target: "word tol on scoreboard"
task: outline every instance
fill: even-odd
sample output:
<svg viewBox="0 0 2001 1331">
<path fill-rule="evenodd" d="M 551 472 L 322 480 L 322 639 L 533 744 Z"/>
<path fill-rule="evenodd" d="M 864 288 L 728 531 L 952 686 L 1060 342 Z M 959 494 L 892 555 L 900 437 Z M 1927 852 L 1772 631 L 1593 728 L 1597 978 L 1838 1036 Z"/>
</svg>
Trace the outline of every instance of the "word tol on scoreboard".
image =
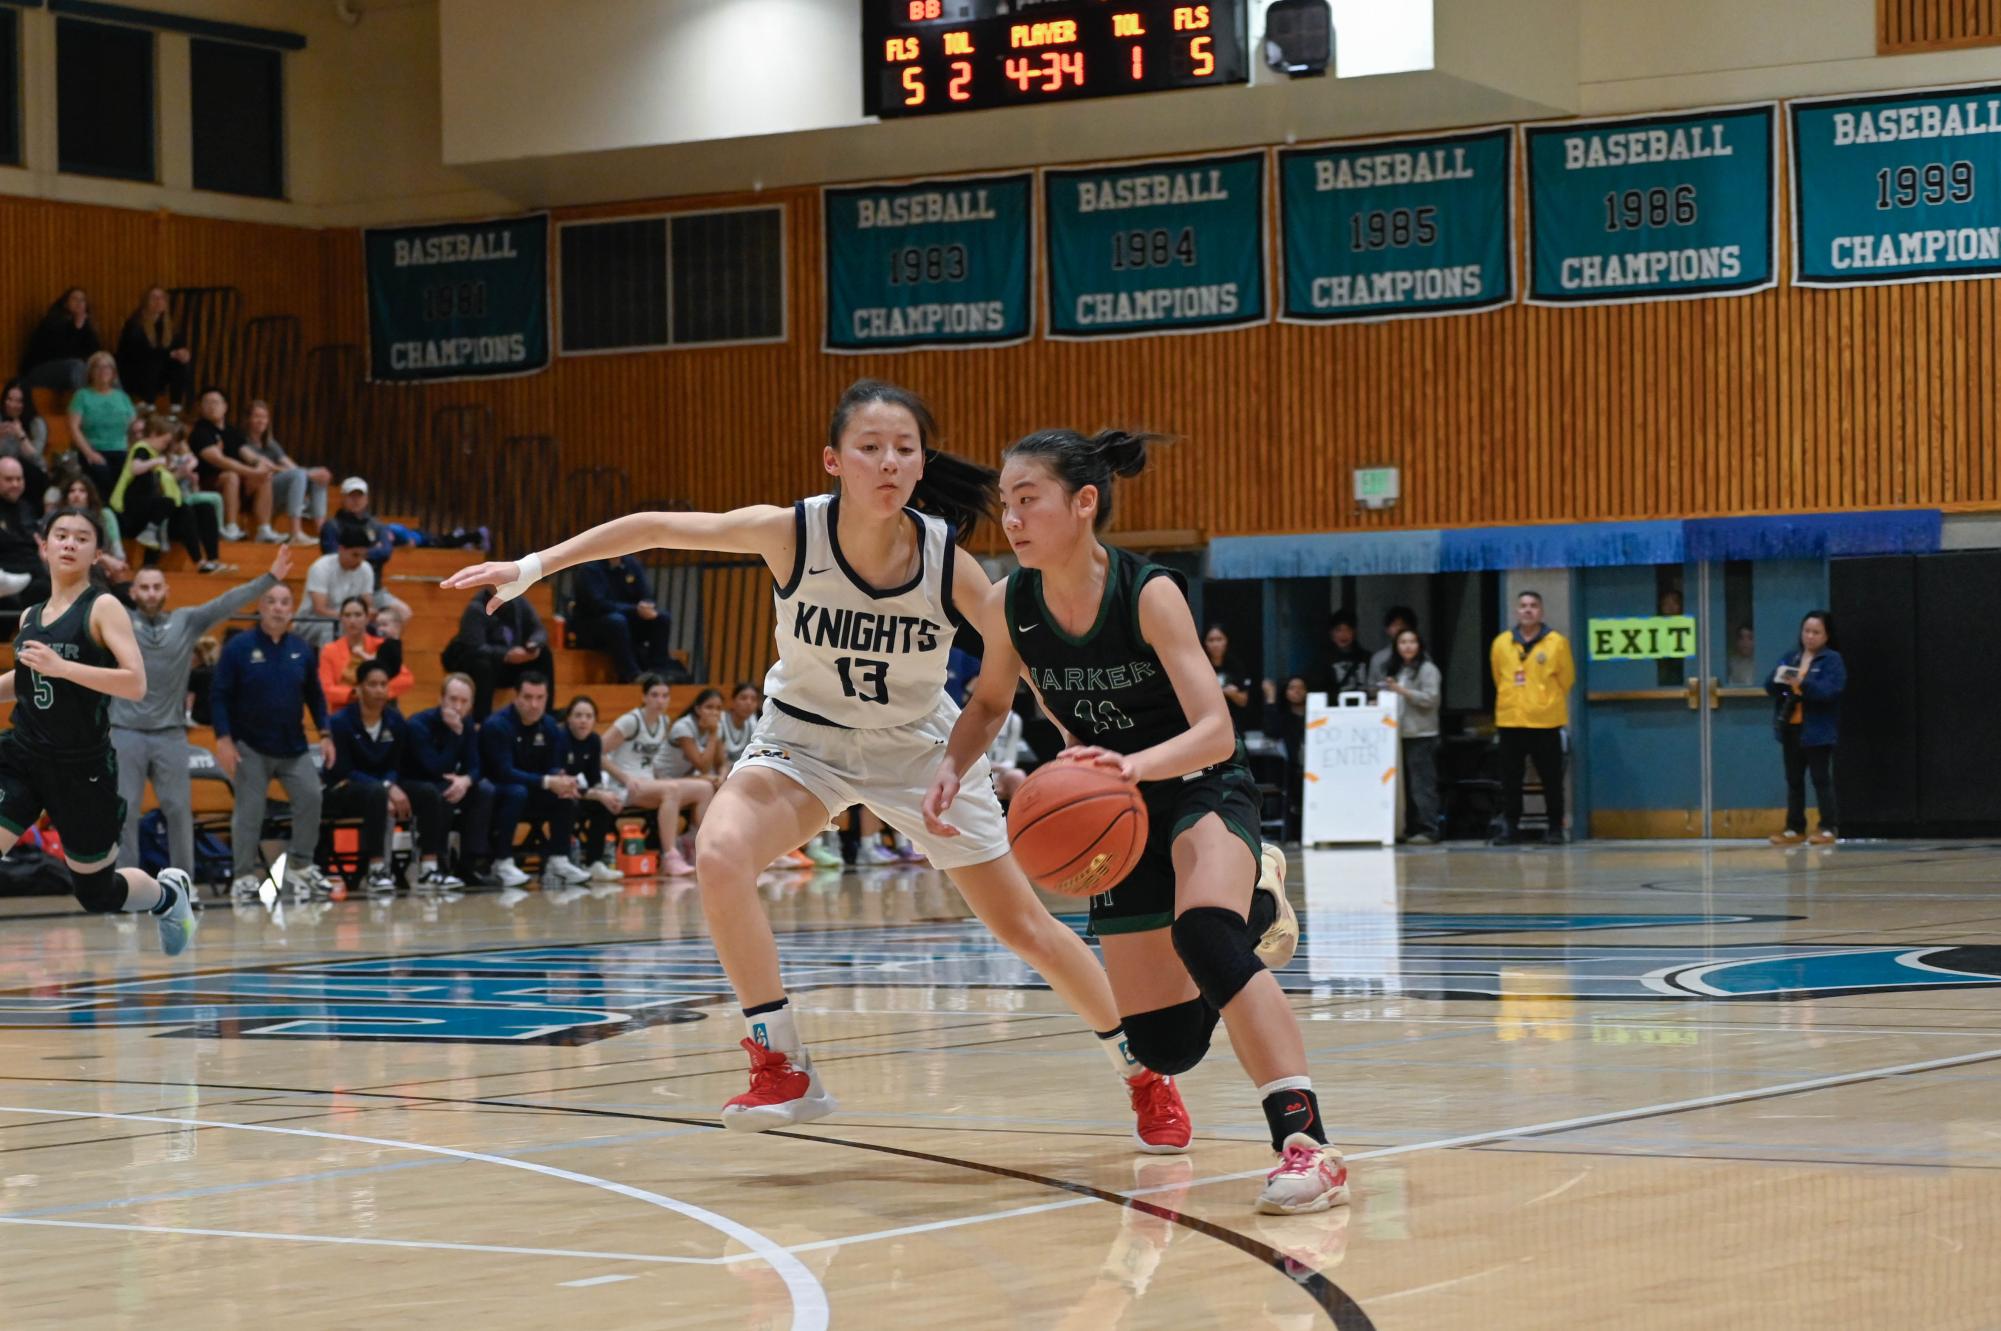
<svg viewBox="0 0 2001 1331">
<path fill-rule="evenodd" d="M 1248 82 L 1247 0 L 891 0 L 863 0 L 864 113 L 883 119 Z"/>
</svg>

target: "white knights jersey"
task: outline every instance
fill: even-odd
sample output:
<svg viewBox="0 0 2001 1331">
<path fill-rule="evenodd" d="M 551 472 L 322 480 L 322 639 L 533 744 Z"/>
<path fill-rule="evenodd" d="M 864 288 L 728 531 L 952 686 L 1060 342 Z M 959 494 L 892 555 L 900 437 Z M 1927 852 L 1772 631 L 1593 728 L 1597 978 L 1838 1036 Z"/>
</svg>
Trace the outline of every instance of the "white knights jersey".
<svg viewBox="0 0 2001 1331">
<path fill-rule="evenodd" d="M 775 588 L 775 636 L 779 658 L 766 677 L 764 693 L 780 710 L 798 718 L 866 730 L 898 727 L 930 715 L 944 699 L 948 656 L 956 629 L 950 582 L 955 552 L 950 525 L 940 518 L 904 510 L 921 535 L 921 553 L 915 576 L 902 586 L 874 590 L 852 571 L 837 542 L 838 496 L 824 494 L 795 503 L 797 557 L 788 582 Z"/>
</svg>

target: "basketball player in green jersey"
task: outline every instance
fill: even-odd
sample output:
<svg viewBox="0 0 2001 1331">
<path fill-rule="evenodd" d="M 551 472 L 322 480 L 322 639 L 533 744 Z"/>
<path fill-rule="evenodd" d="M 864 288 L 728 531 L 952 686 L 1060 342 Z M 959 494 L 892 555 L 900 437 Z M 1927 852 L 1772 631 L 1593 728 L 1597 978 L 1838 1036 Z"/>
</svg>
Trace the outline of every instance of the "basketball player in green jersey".
<svg viewBox="0 0 2001 1331">
<path fill-rule="evenodd" d="M 1003 527 L 1022 568 L 976 603 L 967 597 L 961 607 L 985 638 L 987 656 L 926 798 L 925 816 L 939 835 L 960 783 L 990 744 L 1011 704 L 1016 676 L 1023 672 L 1071 746 L 1062 757 L 1096 763 L 1139 785 L 1150 815 L 1148 845 L 1126 879 L 1091 900 L 1090 912 L 1133 1056 L 1160 1073 L 1184 1071 L 1202 1058 L 1219 1013 L 1241 1063 L 1259 1089 L 1279 1165 L 1269 1175 L 1256 1207 L 1268 1215 L 1322 1211 L 1347 1200 L 1347 1173 L 1339 1151 L 1327 1143 L 1295 1014 L 1259 954 L 1252 916 L 1270 924 L 1273 904 L 1260 899 L 1260 804 L 1213 670 L 1206 658 L 1178 574 L 1101 543 L 1097 534 L 1111 514 L 1114 476 L 1133 476 L 1145 467 L 1148 438 L 1111 431 L 1090 439 L 1068 430 L 1031 433 L 1008 448 L 1002 474 Z"/>
<path fill-rule="evenodd" d="M 14 702 L 11 728 L 0 735 L 0 854 L 6 853 L 46 810 L 57 829 L 78 902 L 91 913 L 147 912 L 155 918 L 164 952 L 172 957 L 184 951 L 196 928 L 190 880 L 181 869 L 166 868 L 157 880 L 136 868 L 114 869 L 127 808 L 118 793 L 116 757 L 110 745 L 109 697 L 141 700 L 146 690 L 145 668 L 127 612 L 115 599 L 90 584 L 90 575 L 103 535 L 90 513 L 62 508 L 43 519 L 38 540 L 53 583 L 49 598 L 24 612 L 15 641 L 15 669 L 0 675 L 0 702 Z"/>
</svg>

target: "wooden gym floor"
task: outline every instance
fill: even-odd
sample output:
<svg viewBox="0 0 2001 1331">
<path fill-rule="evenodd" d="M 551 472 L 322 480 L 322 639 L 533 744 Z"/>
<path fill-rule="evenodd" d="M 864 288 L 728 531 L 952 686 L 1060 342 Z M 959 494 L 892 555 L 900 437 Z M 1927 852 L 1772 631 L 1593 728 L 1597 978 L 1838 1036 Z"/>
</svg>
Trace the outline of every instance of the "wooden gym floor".
<svg viewBox="0 0 2001 1331">
<path fill-rule="evenodd" d="M 1278 1221 L 1249 1209 L 1267 1155 L 1257 1105 L 1224 1042 L 1183 1083 L 1199 1135 L 1186 1158 L 1135 1155 L 1125 1105 L 1088 1033 L 977 929 L 937 874 L 917 869 L 764 879 L 808 1032 L 843 1113 L 795 1133 L 737 1137 L 714 1128 L 716 1106 L 744 1085 L 739 1035 L 686 882 L 377 904 L 212 908 L 188 957 L 163 961 L 148 921 L 86 919 L 52 898 L 0 902 L 0 1325 L 27 1328 L 583 1327 L 1449 1328 L 1992 1327 L 2001 1321 L 2001 1109 L 2001 846 L 1891 844 L 1814 852 L 1682 843 L 1539 851 L 1314 852 L 1294 864 L 1307 941 L 1288 973 L 1328 1122 L 1354 1166 L 1352 1210 Z"/>
</svg>

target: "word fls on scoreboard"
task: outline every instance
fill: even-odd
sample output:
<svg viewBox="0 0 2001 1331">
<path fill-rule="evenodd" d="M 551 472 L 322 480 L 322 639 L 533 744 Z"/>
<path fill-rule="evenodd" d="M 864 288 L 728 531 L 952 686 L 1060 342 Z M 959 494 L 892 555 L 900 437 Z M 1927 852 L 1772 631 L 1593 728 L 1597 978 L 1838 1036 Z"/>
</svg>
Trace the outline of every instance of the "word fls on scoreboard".
<svg viewBox="0 0 2001 1331">
<path fill-rule="evenodd" d="M 865 0 L 863 29 L 864 113 L 889 118 L 1248 82 L 1246 0 Z"/>
</svg>

